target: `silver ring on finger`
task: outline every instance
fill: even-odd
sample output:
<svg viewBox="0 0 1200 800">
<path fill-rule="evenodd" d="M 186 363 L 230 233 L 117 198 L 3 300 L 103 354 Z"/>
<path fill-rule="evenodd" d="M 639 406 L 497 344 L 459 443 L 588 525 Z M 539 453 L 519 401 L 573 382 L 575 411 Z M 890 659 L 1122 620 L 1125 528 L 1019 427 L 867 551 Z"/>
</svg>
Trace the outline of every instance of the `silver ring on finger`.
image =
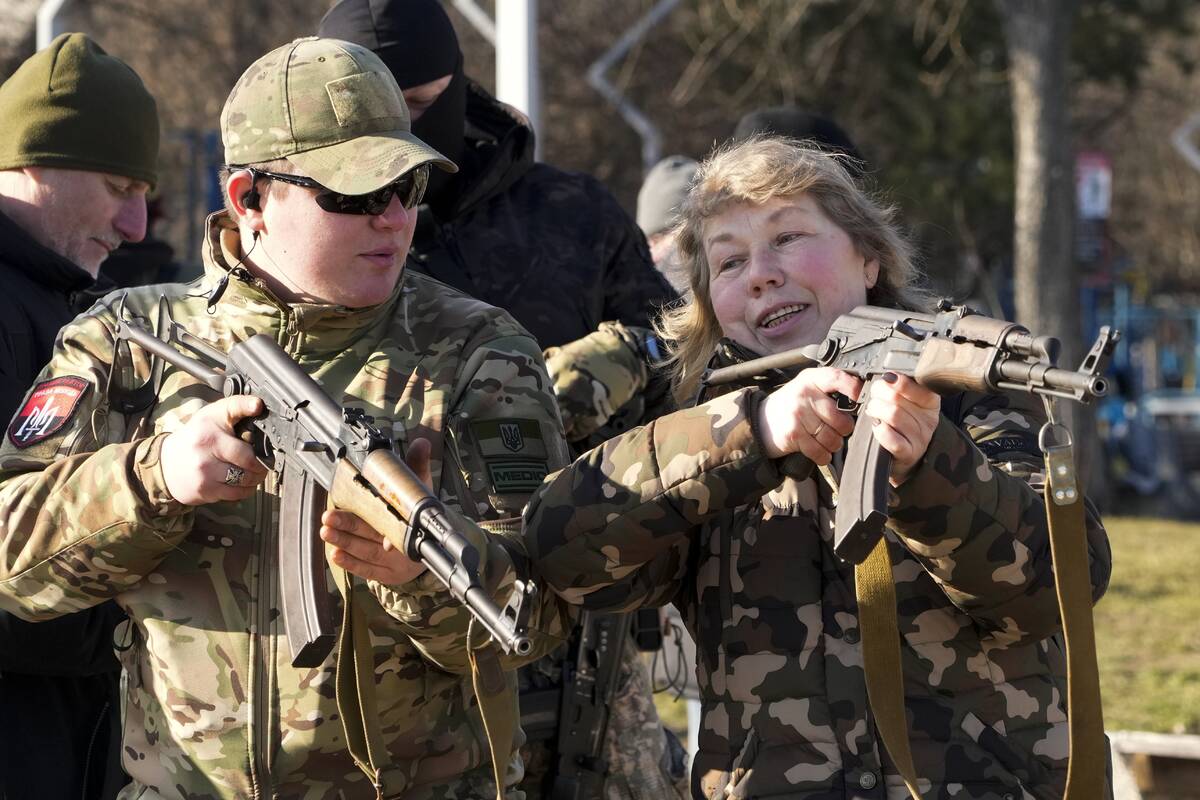
<svg viewBox="0 0 1200 800">
<path fill-rule="evenodd" d="M 238 486 L 244 474 L 244 470 L 236 465 L 230 465 L 227 470 L 223 483 L 229 486 Z"/>
</svg>

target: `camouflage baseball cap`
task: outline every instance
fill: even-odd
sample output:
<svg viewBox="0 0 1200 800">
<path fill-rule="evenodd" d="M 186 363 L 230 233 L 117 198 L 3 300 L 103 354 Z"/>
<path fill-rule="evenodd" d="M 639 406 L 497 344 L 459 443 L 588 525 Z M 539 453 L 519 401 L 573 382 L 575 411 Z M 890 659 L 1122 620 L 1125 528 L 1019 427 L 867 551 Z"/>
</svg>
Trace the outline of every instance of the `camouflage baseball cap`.
<svg viewBox="0 0 1200 800">
<path fill-rule="evenodd" d="M 285 158 L 323 186 L 344 194 L 365 194 L 385 186 L 416 166 L 430 162 L 452 172 L 458 169 L 450 160 L 411 134 L 411 119 L 400 89 L 385 64 L 367 48 L 342 40 L 307 37 L 273 50 L 253 63 L 236 83 L 222 110 L 221 125 L 226 165 L 245 165 Z"/>
</svg>

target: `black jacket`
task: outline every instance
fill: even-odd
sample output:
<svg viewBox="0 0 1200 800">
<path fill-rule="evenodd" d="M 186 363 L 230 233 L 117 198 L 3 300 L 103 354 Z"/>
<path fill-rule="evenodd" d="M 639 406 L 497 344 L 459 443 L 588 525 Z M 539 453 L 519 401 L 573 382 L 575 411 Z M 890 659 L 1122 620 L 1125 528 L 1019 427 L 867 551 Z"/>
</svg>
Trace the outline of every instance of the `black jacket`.
<svg viewBox="0 0 1200 800">
<path fill-rule="evenodd" d="M 423 205 L 411 250 L 410 266 L 511 313 L 545 347 L 565 344 L 593 332 L 601 322 L 613 320 L 645 327 L 655 307 L 674 299 L 676 295 L 654 267 L 642 232 L 597 179 L 534 161 L 534 133 L 522 119 L 475 84 L 469 84 L 467 111 L 467 147 L 459 176 L 457 202 L 440 217 Z"/>
<path fill-rule="evenodd" d="M 0 720 L 0 797 L 10 800 L 21 798 L 111 797 L 122 782 L 119 764 L 119 707 L 116 703 L 120 669 L 112 648 L 113 629 L 123 616 L 113 603 L 46 622 L 28 623 L 0 610 Z M 58 330 L 76 315 L 78 303 L 92 300 L 86 290 L 94 283 L 89 273 L 36 242 L 12 220 L 0 213 L 0 411 L 7 436 L 8 422 L 48 359 Z"/>
</svg>

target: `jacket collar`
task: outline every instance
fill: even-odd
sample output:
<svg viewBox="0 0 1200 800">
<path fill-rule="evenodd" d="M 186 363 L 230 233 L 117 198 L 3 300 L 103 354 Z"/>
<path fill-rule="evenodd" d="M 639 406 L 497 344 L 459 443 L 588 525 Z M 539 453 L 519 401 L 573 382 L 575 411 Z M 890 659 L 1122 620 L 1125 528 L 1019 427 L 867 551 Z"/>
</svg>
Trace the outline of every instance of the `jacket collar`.
<svg viewBox="0 0 1200 800">
<path fill-rule="evenodd" d="M 534 165 L 535 135 L 527 120 L 519 111 L 499 101 L 473 81 L 468 84 L 465 169 L 467 177 L 452 218 L 457 217 L 487 198 L 505 192 Z"/>
<path fill-rule="evenodd" d="M 37 242 L 26 231 L 10 218 L 0 212 L 0 261 L 23 274 L 33 281 L 43 285 L 52 290 L 67 294 L 85 289 L 93 284 L 94 280 L 88 272 L 73 262 Z"/>
<path fill-rule="evenodd" d="M 402 297 L 407 295 L 403 274 L 387 300 L 379 305 L 354 310 L 341 305 L 285 302 L 274 295 L 264 282 L 243 266 L 239 234 L 236 225 L 225 211 L 211 214 L 206 223 L 206 234 L 203 253 L 204 273 L 202 284 L 212 310 L 244 317 L 260 318 L 261 322 L 256 324 L 257 331 L 282 330 L 298 338 L 297 348 L 308 358 L 338 353 L 352 346 L 370 331 L 380 329 L 392 318 Z"/>
</svg>

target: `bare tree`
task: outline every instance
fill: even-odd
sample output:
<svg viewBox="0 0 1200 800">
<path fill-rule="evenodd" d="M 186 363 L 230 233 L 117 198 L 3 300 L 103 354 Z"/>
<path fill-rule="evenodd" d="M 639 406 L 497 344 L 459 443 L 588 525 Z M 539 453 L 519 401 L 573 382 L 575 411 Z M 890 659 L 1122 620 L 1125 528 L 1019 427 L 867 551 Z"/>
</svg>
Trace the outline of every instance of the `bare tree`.
<svg viewBox="0 0 1200 800">
<path fill-rule="evenodd" d="M 1039 333 L 1055 336 L 1064 344 L 1062 359 L 1073 365 L 1082 357 L 1079 277 L 1074 258 L 1074 187 L 1073 152 L 1070 144 L 1068 62 L 1071 29 L 1077 9 L 1077 0 L 995 0 L 1002 17 L 1008 52 L 1015 138 L 1014 281 L 1017 320 Z M 1092 498 L 1102 500 L 1105 492 L 1103 470 L 1089 470 L 1098 447 L 1095 416 L 1091 409 L 1073 408 L 1067 411 L 1076 439 L 1076 461 L 1086 485 L 1090 476 Z"/>
<path fill-rule="evenodd" d="M 1069 130 L 1067 70 L 1070 33 L 1077 0 L 995 0 L 1002 15 L 1008 50 L 1016 155 L 1016 177 L 1014 257 L 1016 311 L 1018 319 L 1035 330 L 1057 336 L 1067 344 L 1079 339 L 1078 276 L 1072 259 L 1074 184 Z"/>
</svg>

